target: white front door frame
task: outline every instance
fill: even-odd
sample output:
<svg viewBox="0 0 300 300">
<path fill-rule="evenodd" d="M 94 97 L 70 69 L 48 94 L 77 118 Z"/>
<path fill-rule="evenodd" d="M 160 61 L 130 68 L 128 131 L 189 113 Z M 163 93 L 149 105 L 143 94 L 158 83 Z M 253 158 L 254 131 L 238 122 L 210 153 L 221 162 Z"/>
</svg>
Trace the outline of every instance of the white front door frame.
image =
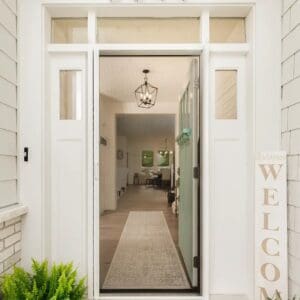
<svg viewBox="0 0 300 300">
<path fill-rule="evenodd" d="M 184 13 L 188 11 L 192 14 L 202 9 L 201 22 L 208 23 L 209 11 L 203 11 L 204 7 L 215 12 L 215 8 L 222 7 L 227 11 L 241 11 L 241 6 L 253 6 L 252 20 L 256 35 L 250 34 L 250 45 L 225 45 L 221 48 L 217 45 L 204 46 L 201 58 L 201 66 L 204 76 L 201 80 L 202 86 L 209 84 L 209 59 L 210 51 L 216 52 L 220 51 L 247 53 L 253 66 L 253 70 L 248 73 L 252 88 L 247 92 L 249 99 L 249 103 L 253 104 L 250 126 L 253 135 L 250 147 L 253 152 L 265 150 L 278 150 L 280 146 L 280 124 L 276 122 L 280 117 L 280 5 L 272 0 L 257 1 L 241 0 L 221 0 L 214 5 L 211 0 L 205 0 L 193 1 L 189 3 L 175 2 L 171 4 L 163 3 L 144 4 L 140 3 L 135 4 L 125 3 L 119 4 L 98 0 L 83 1 L 67 0 L 35 0 L 33 1 L 20 1 L 19 6 L 20 13 L 19 22 L 20 33 L 19 46 L 20 59 L 19 69 L 20 73 L 19 82 L 20 107 L 18 117 L 20 132 L 19 152 L 20 176 L 19 182 L 20 202 L 28 206 L 29 214 L 24 222 L 22 246 L 22 265 L 29 268 L 31 256 L 37 259 L 43 259 L 47 257 L 48 245 L 46 239 L 48 231 L 47 224 L 47 208 L 45 184 L 45 171 L 47 167 L 45 155 L 45 120 L 47 91 L 46 87 L 47 77 L 47 51 L 76 51 L 92 51 L 96 47 L 103 51 L 110 51 L 110 47 L 116 49 L 117 45 L 96 45 L 95 40 L 86 45 L 48 45 L 49 40 L 50 14 L 56 9 L 61 14 L 71 14 L 82 7 L 85 12 L 87 7 L 91 9 L 89 16 L 105 7 L 107 11 L 120 13 L 124 7 L 128 15 L 132 10 L 136 14 L 140 9 L 145 8 L 152 12 L 156 9 L 159 15 L 163 12 L 169 11 L 175 12 L 172 8 L 177 7 Z M 210 114 L 209 93 L 207 89 L 202 95 L 202 111 L 208 113 L 203 118 L 203 126 L 208 129 L 201 138 L 205 143 L 202 154 L 205 158 L 209 156 L 210 146 L 209 133 L 210 127 L 209 112 Z M 203 215 L 209 219 L 210 212 L 209 205 L 209 161 L 204 161 L 203 169 L 208 172 L 207 178 L 203 178 Z M 32 152 L 29 164 L 22 162 L 22 149 L 28 145 Z M 210 286 L 208 282 L 209 274 L 205 274 L 204 295 L 207 300 L 210 292 Z M 209 222 L 203 233 L 204 240 L 209 240 Z M 209 256 L 209 243 L 202 246 Z M 202 43 L 208 43 L 208 37 L 202 34 Z M 249 282 L 253 281 L 254 274 L 249 274 Z M 249 202 L 249 214 L 252 214 L 252 206 Z M 252 178 L 248 188 L 251 189 L 253 184 Z M 93 276 L 94 269 L 87 274 Z M 134 45 L 127 45 L 133 51 Z M 92 211 L 92 220 L 95 216 L 95 211 Z M 45 23 L 49 31 L 44 30 Z M 94 264 L 98 258 L 93 257 Z M 89 205 L 94 207 L 93 200 Z M 255 238 L 250 236 L 251 243 Z M 264 21 L 268 15 L 268 22 Z M 185 45 L 178 45 L 182 49 Z M 274 32 L 270 37 L 269 32 Z M 269 115 L 270 107 L 272 111 Z"/>
<path fill-rule="evenodd" d="M 201 300 L 210 298 L 210 253 L 211 249 L 210 244 L 210 232 L 211 228 L 210 219 L 210 202 L 209 185 L 211 180 L 210 176 L 211 172 L 211 142 L 212 140 L 210 122 L 207 118 L 212 114 L 212 107 L 210 95 L 210 72 L 211 66 L 209 53 L 224 53 L 226 62 L 226 54 L 237 56 L 241 55 L 243 56 L 248 54 L 249 45 L 230 45 L 210 50 L 208 45 L 204 44 L 171 45 L 167 44 L 162 45 L 132 44 L 117 44 L 103 45 L 99 44 L 94 47 L 94 74 L 95 78 L 94 87 L 94 105 L 95 115 L 99 116 L 99 99 L 100 91 L 99 80 L 101 80 L 99 73 L 99 56 L 104 55 L 116 56 L 125 55 L 158 55 L 175 55 L 200 56 L 200 78 L 201 82 L 200 87 L 201 95 L 200 99 L 201 103 L 200 117 L 201 123 L 201 145 L 202 151 L 200 164 L 202 168 L 201 183 L 202 190 L 200 194 L 200 200 L 202 205 L 200 213 L 202 217 L 202 236 L 199 236 L 202 246 L 201 251 L 203 259 L 201 269 L 201 280 L 202 295 L 192 295 L 167 297 L 167 299 L 196 299 Z M 94 278 L 97 279 L 94 283 L 94 295 L 95 299 L 111 299 L 113 300 L 124 299 L 124 296 L 99 294 L 99 260 L 98 264 L 94 266 Z M 95 213 L 94 224 L 95 231 L 94 238 L 95 241 L 99 241 L 99 216 Z M 95 139 L 99 139 L 99 121 L 94 117 L 94 128 L 96 128 L 95 135 Z M 99 257 L 99 245 L 94 242 L 94 252 L 95 262 Z M 94 207 L 99 206 L 99 195 L 94 194 Z M 143 299 L 161 299 L 161 295 L 156 296 L 143 296 Z M 99 161 L 95 161 L 94 165 L 99 167 Z M 99 190 L 97 186 L 96 190 Z"/>
<path fill-rule="evenodd" d="M 209 76 L 210 64 L 209 53 L 216 52 L 231 54 L 238 54 L 247 55 L 249 47 L 249 44 L 223 45 L 215 45 L 211 50 L 205 39 L 203 43 L 193 44 L 89 44 L 85 45 L 59 44 L 49 44 L 47 48 L 48 53 L 71 53 L 86 52 L 88 56 L 88 76 L 93 76 L 89 82 L 93 82 L 94 86 L 93 90 L 93 95 L 87 95 L 93 98 L 93 107 L 88 107 L 88 132 L 87 136 L 88 146 L 88 188 L 89 193 L 88 198 L 88 246 L 87 250 L 88 260 L 88 295 L 94 299 L 119 299 L 119 296 L 111 295 L 99 294 L 99 237 L 99 179 L 97 174 L 99 169 L 99 160 L 95 153 L 99 153 L 99 96 L 100 92 L 99 81 L 99 55 L 183 55 L 190 56 L 194 55 L 200 57 L 200 64 L 203 64 L 200 71 L 201 85 L 201 114 L 200 119 L 203 120 L 201 131 L 202 133 L 201 140 L 203 148 L 201 159 L 202 164 L 202 190 L 201 194 L 202 210 L 200 214 L 202 217 L 202 229 L 201 243 L 202 247 L 201 251 L 203 258 L 201 270 L 201 274 L 206 274 L 202 278 L 201 286 L 202 290 L 202 295 L 174 296 L 170 299 L 188 299 L 192 297 L 200 300 L 205 299 L 209 299 L 210 263 L 210 240 L 209 236 L 210 228 L 209 190 L 211 161 L 210 147 L 211 139 L 209 120 L 206 119 L 211 115 L 211 109 L 209 89 L 210 83 Z M 209 18 L 209 13 L 205 10 L 202 14 L 202 32 L 208 26 Z M 160 299 L 161 295 L 157 296 L 148 296 L 147 299 Z"/>
<path fill-rule="evenodd" d="M 204 45 L 176 45 L 160 44 L 156 45 L 138 44 L 124 44 L 122 45 L 97 45 L 94 49 L 94 125 L 95 143 L 99 144 L 99 119 L 96 118 L 99 116 L 99 104 L 100 86 L 99 84 L 101 79 L 99 73 L 99 59 L 101 55 L 120 56 L 124 55 L 129 56 L 143 56 L 152 55 L 159 56 L 163 55 L 168 56 L 198 56 L 200 59 Z M 95 242 L 94 245 L 94 257 L 97 262 L 94 266 L 94 293 L 95 299 L 107 299 L 105 298 L 116 300 L 124 297 L 113 295 L 100 294 L 99 277 L 100 270 L 99 261 L 99 256 L 100 252 L 99 247 L 99 243 Z M 206 295 L 205 299 L 208 299 L 208 276 L 205 276 L 205 280 L 200 283 L 203 288 L 203 296 L 193 295 L 193 299 L 203 300 L 205 295 Z M 209 274 L 209 253 L 207 253 L 205 249 L 200 249 L 206 259 L 200 269 L 201 274 Z M 94 217 L 94 241 L 100 241 L 99 226 L 99 215 L 95 214 Z M 98 185 L 95 189 L 96 193 L 94 195 L 94 206 L 99 210 L 99 180 L 94 181 Z M 143 299 L 161 299 L 161 294 L 156 296 L 143 296 Z M 199 236 L 202 240 L 201 246 L 209 243 L 208 237 L 206 240 Z M 98 170 L 99 166 L 99 162 L 95 156 L 95 160 L 94 164 Z M 179 296 L 166 296 L 167 299 L 178 299 Z M 189 299 L 191 295 L 184 296 L 182 295 L 180 299 Z M 208 224 L 208 220 L 206 218 L 203 222 L 203 227 Z M 200 211 L 198 215 L 202 215 Z"/>
</svg>

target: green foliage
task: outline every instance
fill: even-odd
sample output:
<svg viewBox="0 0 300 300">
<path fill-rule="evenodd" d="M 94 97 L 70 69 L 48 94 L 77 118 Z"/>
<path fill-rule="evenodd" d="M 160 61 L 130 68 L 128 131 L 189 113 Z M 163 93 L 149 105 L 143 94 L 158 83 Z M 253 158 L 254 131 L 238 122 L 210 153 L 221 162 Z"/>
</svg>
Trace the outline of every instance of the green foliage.
<svg viewBox="0 0 300 300">
<path fill-rule="evenodd" d="M 23 299 L 27 299 L 28 287 L 32 286 L 32 279 L 30 275 L 22 269 L 20 268 L 15 268 L 14 271 L 13 275 L 8 275 L 4 276 L 3 281 L 1 285 L 1 290 L 3 294 L 3 298 L 6 299 L 14 300 Z"/>
<path fill-rule="evenodd" d="M 4 300 L 83 300 L 86 292 L 85 277 L 77 281 L 77 272 L 72 263 L 53 265 L 49 272 L 49 270 L 47 261 L 40 263 L 34 260 L 32 262 L 32 274 L 26 272 L 21 268 L 15 267 L 13 273 L 11 274 L 4 275 L 1 281 L 1 291 Z"/>
<path fill-rule="evenodd" d="M 277 290 L 272 298 L 268 297 L 270 298 L 267 298 L 267 300 L 282 300 L 282 299 L 280 294 Z M 300 298 L 298 298 L 295 296 L 290 300 L 300 300 Z"/>
</svg>

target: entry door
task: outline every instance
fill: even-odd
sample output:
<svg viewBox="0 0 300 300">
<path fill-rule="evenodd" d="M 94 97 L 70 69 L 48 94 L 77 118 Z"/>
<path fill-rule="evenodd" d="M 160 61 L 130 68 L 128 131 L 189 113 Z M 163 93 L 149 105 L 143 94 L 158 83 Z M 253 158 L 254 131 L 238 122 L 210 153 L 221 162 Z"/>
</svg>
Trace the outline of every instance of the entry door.
<svg viewBox="0 0 300 300">
<path fill-rule="evenodd" d="M 180 131 L 180 135 L 178 140 L 179 146 L 180 173 L 179 194 L 179 245 L 190 281 L 193 286 L 197 286 L 197 277 L 199 265 L 197 261 L 198 251 L 198 235 L 197 231 L 198 217 L 198 179 L 196 175 L 198 168 L 198 153 L 199 131 L 199 79 L 198 72 L 199 68 L 197 59 L 193 59 L 190 70 L 190 78 L 189 83 L 180 101 L 180 111 L 179 115 L 180 123 L 179 127 Z"/>
<path fill-rule="evenodd" d="M 68 262 L 73 261 L 74 265 L 79 268 L 79 274 L 87 275 L 87 207 L 88 199 L 87 184 L 88 178 L 87 169 L 88 165 L 87 132 L 87 99 L 87 56 L 84 52 L 79 54 L 71 53 L 63 53 L 59 54 L 52 54 L 50 61 L 49 116 L 50 148 L 49 159 L 50 157 L 49 200 L 50 260 L 57 262 Z"/>
</svg>

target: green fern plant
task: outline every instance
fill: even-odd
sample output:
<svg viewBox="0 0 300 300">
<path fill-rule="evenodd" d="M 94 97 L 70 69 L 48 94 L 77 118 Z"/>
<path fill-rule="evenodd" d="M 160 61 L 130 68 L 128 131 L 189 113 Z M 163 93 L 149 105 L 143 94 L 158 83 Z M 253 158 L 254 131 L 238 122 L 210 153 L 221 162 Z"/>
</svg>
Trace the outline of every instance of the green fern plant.
<svg viewBox="0 0 300 300">
<path fill-rule="evenodd" d="M 277 290 L 272 298 L 267 298 L 267 300 L 281 300 L 281 296 L 279 292 Z"/>
<path fill-rule="evenodd" d="M 268 297 L 267 300 L 282 300 L 280 293 L 277 291 L 275 291 L 275 293 L 273 297 L 272 298 Z M 295 296 L 290 300 L 300 300 L 300 299 Z"/>
<path fill-rule="evenodd" d="M 5 275 L 2 282 L 1 287 L 1 291 L 3 295 L 3 299 L 17 300 L 20 299 L 28 299 L 27 294 L 29 291 L 29 287 L 32 286 L 32 279 L 30 275 L 22 269 L 20 268 L 15 268 L 13 274 L 11 275 Z"/>
<path fill-rule="evenodd" d="M 48 261 L 38 262 L 34 260 L 32 262 L 32 273 L 28 273 L 21 268 L 15 267 L 12 274 L 4 275 L 1 281 L 1 291 L 4 300 L 80 300 L 84 298 L 86 292 L 85 277 L 77 281 L 77 272 L 72 263 L 66 264 L 54 264 L 49 272 Z"/>
</svg>

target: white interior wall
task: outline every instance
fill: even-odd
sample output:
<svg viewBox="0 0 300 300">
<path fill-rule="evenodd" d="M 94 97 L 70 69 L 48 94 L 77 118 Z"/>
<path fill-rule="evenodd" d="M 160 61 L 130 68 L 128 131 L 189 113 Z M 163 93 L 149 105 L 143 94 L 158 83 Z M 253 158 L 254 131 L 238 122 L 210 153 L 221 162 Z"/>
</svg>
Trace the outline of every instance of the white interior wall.
<svg viewBox="0 0 300 300">
<path fill-rule="evenodd" d="M 127 161 L 128 145 L 128 141 L 126 136 L 123 136 L 117 135 L 117 146 L 116 150 L 118 151 L 122 151 L 123 155 L 123 157 L 121 158 L 117 158 L 117 191 L 122 191 L 122 188 L 127 188 L 127 182 L 128 172 Z"/>
<path fill-rule="evenodd" d="M 157 154 L 159 150 L 165 150 L 165 138 L 169 139 L 168 140 L 168 150 L 172 150 L 174 153 L 175 147 L 175 138 L 172 134 L 168 136 L 155 136 L 133 137 L 128 137 L 128 142 L 129 164 L 129 184 L 133 184 L 133 179 L 134 173 L 141 173 L 141 170 L 145 167 L 142 167 L 142 156 L 141 154 L 143 150 L 152 150 L 154 154 L 154 165 L 149 169 L 160 169 L 157 162 Z M 171 164 L 172 156 L 170 156 L 170 168 Z"/>
<path fill-rule="evenodd" d="M 117 114 L 175 114 L 175 124 L 177 124 L 179 108 L 179 103 L 175 102 L 158 102 L 151 110 L 147 110 L 137 107 L 136 102 L 121 102 L 111 98 L 109 98 L 104 95 L 100 95 L 100 135 L 107 139 L 107 146 L 101 146 L 103 153 L 100 152 L 100 191 L 102 186 L 104 191 L 100 192 L 101 201 L 100 199 L 101 207 L 101 211 L 108 210 L 115 210 L 117 206 L 117 162 L 116 158 L 117 144 L 116 119 Z M 178 126 L 175 130 L 175 136 L 177 136 L 178 130 Z M 159 144 L 160 148 L 165 144 Z M 128 148 L 130 147 L 130 143 L 128 141 Z M 177 162 L 178 156 L 174 158 Z M 175 149 L 176 153 L 179 152 Z M 101 174 L 105 174 L 102 177 Z"/>
<path fill-rule="evenodd" d="M 118 105 L 118 103 L 104 96 L 100 96 L 100 104 L 99 108 L 100 116 L 100 136 L 104 137 L 107 142 L 107 146 L 100 146 L 100 198 L 100 203 L 101 211 L 108 210 L 115 210 L 117 204 L 116 171 L 116 115 L 115 111 Z"/>
<path fill-rule="evenodd" d="M 18 107 L 17 98 L 17 1 L 13 0 L 9 1 L 5 0 L 0 0 L 0 86 L 0 199 L 1 197 L 0 208 L 17 202 L 17 133 L 18 129 L 17 120 L 17 111 Z"/>
<path fill-rule="evenodd" d="M 102 214 L 106 208 L 105 202 L 106 196 L 109 192 L 108 191 L 107 177 L 103 175 L 104 176 L 100 175 L 103 174 L 103 171 L 109 168 L 108 165 L 108 161 L 103 160 L 99 159 L 99 166 L 100 178 L 99 196 L 101 200 L 102 198 L 101 202 L 99 199 L 99 204 L 100 214 Z M 100 143 L 99 151 L 99 157 L 101 157 L 100 155 L 102 155 L 104 157 L 108 157 L 109 155 L 109 150 L 108 145 L 101 145 Z"/>
</svg>

